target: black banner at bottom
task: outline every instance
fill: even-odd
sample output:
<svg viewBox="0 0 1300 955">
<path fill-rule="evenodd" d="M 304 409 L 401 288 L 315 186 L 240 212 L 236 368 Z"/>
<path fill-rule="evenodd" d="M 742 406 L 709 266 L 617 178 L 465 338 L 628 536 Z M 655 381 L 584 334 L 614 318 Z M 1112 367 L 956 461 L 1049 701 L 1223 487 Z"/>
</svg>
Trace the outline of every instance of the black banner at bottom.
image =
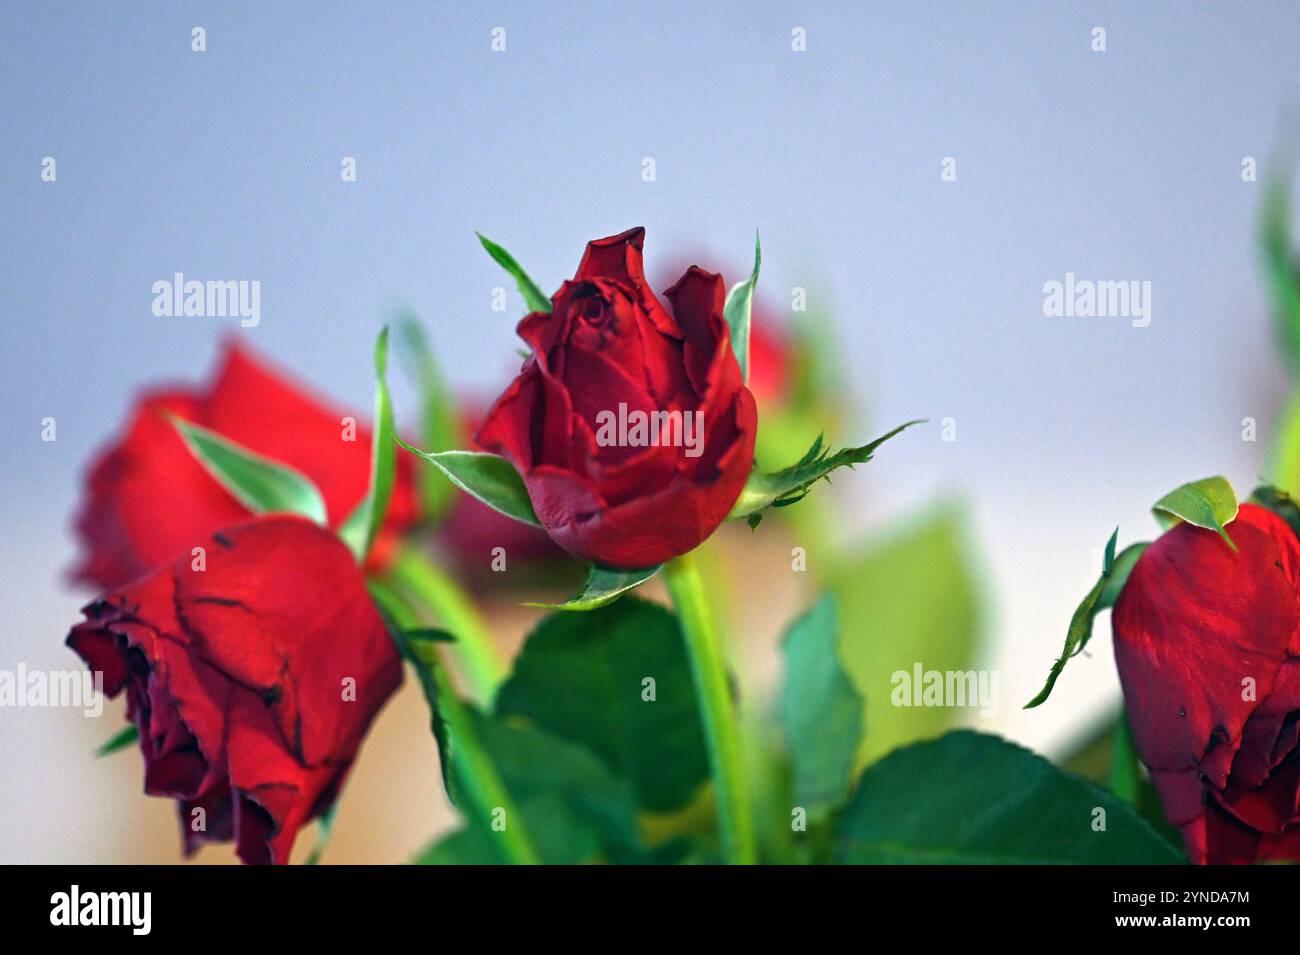
<svg viewBox="0 0 1300 955">
<path fill-rule="evenodd" d="M 261 869 L 239 867 L 178 866 L 174 867 L 12 867 L 0 908 L 6 933 L 78 934 L 81 941 L 250 942 L 326 943 L 391 937 L 393 932 L 432 933 L 431 942 L 472 925 L 478 938 L 522 934 L 531 940 L 564 942 L 582 938 L 590 928 L 625 921 L 628 929 L 688 939 L 700 925 L 738 937 L 797 920 L 802 931 L 851 930 L 865 940 L 920 928 L 928 940 L 1042 940 L 1042 933 L 1180 936 L 1196 932 L 1229 941 L 1240 932 L 1277 931 L 1295 925 L 1297 870 L 1286 865 L 1243 868 L 1000 867 L 676 868 L 308 867 Z"/>
</svg>

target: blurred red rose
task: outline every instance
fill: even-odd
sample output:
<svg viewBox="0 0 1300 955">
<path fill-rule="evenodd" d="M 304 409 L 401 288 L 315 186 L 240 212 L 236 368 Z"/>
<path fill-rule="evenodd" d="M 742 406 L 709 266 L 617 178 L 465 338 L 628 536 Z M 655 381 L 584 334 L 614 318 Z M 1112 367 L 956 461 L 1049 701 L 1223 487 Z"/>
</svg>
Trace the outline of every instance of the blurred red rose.
<svg viewBox="0 0 1300 955">
<path fill-rule="evenodd" d="M 127 692 L 127 715 L 138 727 L 148 794 L 177 799 L 186 854 L 204 842 L 234 840 L 239 857 L 249 863 L 287 863 L 297 830 L 332 804 L 374 715 L 402 682 L 400 657 L 367 593 L 365 581 L 350 551 L 331 533 L 300 517 L 262 517 L 204 538 L 205 567 L 199 568 L 189 553 L 130 586 L 109 593 L 84 608 L 86 621 L 73 627 L 66 642 L 95 670 L 103 673 L 105 693 Z"/>
<path fill-rule="evenodd" d="M 1137 750 L 1150 773 L 1170 823 L 1181 829 L 1188 855 L 1193 863 L 1248 863 L 1260 859 L 1300 859 L 1300 611 L 1300 543 L 1285 521 L 1264 508 L 1246 503 L 1226 530 L 1238 549 L 1235 554 L 1216 532 L 1184 523 L 1171 529 L 1145 551 L 1132 571 L 1112 614 L 1116 659 Z"/>
<path fill-rule="evenodd" d="M 117 587 L 186 552 L 216 530 L 249 518 L 250 512 L 218 484 L 190 452 L 165 414 L 169 412 L 215 431 L 257 453 L 289 465 L 311 479 L 323 494 L 331 527 L 339 527 L 368 491 L 370 464 L 370 431 L 358 423 L 346 441 L 344 415 L 257 360 L 244 346 L 227 341 L 219 373 L 207 389 L 179 388 L 147 392 L 139 401 L 122 440 L 99 453 L 89 471 L 86 494 L 76 524 L 85 556 L 73 576 L 103 589 Z M 385 564 L 399 535 L 418 516 L 413 461 L 409 455 L 397 455 L 397 475 L 387 519 L 370 555 L 372 567 Z"/>
<path fill-rule="evenodd" d="M 589 243 L 576 275 L 554 295 L 552 313 L 533 312 L 521 321 L 517 332 L 533 348 L 519 375 L 498 399 L 476 439 L 480 445 L 511 460 L 524 478 L 536 513 L 552 539 L 576 556 L 615 568 L 651 567 L 694 548 L 719 526 L 738 497 L 752 466 L 757 417 L 753 396 L 743 383 L 722 312 L 725 290 L 721 276 L 692 267 L 666 295 L 674 310 L 670 316 L 647 286 L 642 265 L 642 228 Z M 673 414 L 683 428 L 645 444 L 636 422 Z"/>
</svg>

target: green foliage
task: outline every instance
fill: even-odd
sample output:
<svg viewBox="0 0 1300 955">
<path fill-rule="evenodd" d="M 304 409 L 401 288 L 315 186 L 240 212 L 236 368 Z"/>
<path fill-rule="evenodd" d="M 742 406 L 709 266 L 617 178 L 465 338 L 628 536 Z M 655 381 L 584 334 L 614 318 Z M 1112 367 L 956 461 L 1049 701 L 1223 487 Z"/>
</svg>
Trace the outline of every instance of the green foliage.
<svg viewBox="0 0 1300 955">
<path fill-rule="evenodd" d="M 1181 486 L 1163 497 L 1153 505 L 1153 511 L 1166 530 L 1181 520 L 1199 527 L 1215 530 L 1233 550 L 1237 549 L 1224 527 L 1236 518 L 1238 510 L 1238 502 L 1234 491 L 1226 479 L 1216 476 L 1192 482 Z"/>
<path fill-rule="evenodd" d="M 553 613 L 544 619 L 528 638 L 511 677 L 499 691 L 495 710 L 500 717 L 524 717 L 540 728 L 584 745 L 601 758 L 610 771 L 630 782 L 641 808 L 661 812 L 677 809 L 689 801 L 708 776 L 708 759 L 691 672 L 678 620 L 664 608 L 632 597 L 586 614 Z"/>
<path fill-rule="evenodd" d="M 1174 864 L 1183 857 L 1124 801 L 1083 778 L 1066 773 L 1030 751 L 995 736 L 958 729 L 934 741 L 912 745 L 887 756 L 863 775 L 854 797 L 835 825 L 835 861 L 850 864 L 873 863 L 1019 864 L 1038 863 L 1123 864 Z"/>
<path fill-rule="evenodd" d="M 830 473 L 839 468 L 869 461 L 879 446 L 905 429 L 921 421 L 909 421 L 864 446 L 845 448 L 833 451 L 825 446 L 823 437 L 819 436 L 802 458 L 792 466 L 773 473 L 752 472 L 727 519 L 750 518 L 769 506 L 783 507 L 796 503 L 806 496 L 817 481 L 829 478 Z M 751 527 L 758 522 L 751 519 Z"/>
<path fill-rule="evenodd" d="M 540 526 L 524 482 L 512 464 L 504 458 L 494 454 L 456 450 L 446 451 L 425 451 L 410 445 L 399 436 L 395 439 L 406 450 L 433 464 L 455 485 L 495 510 L 522 522 Z"/>
<path fill-rule="evenodd" d="M 839 661 L 839 632 L 835 597 L 828 595 L 795 621 L 788 629 L 783 642 L 786 680 L 780 703 L 780 717 L 793 769 L 793 803 L 806 809 L 811 818 L 818 819 L 843 802 L 847 795 L 864 729 L 864 701 Z"/>
<path fill-rule="evenodd" d="M 253 452 L 213 431 L 171 415 L 171 421 L 192 453 L 219 484 L 253 513 L 285 513 L 301 515 L 321 525 L 327 522 L 326 506 L 320 492 L 310 480 L 294 469 Z"/>
<path fill-rule="evenodd" d="M 839 602 L 839 652 L 842 665 L 865 702 L 867 733 L 860 747 L 856 763 L 859 767 L 905 743 L 930 737 L 952 726 L 952 710 L 932 707 L 896 707 L 891 704 L 891 675 L 901 670 L 910 673 L 918 661 L 927 669 L 963 671 L 973 666 L 982 628 L 978 576 L 967 551 L 964 513 L 949 505 L 868 545 L 843 555 L 828 572 L 828 586 Z"/>
<path fill-rule="evenodd" d="M 370 476 L 366 495 L 340 527 L 339 536 L 351 549 L 359 562 L 364 562 L 382 525 L 387 512 L 395 479 L 394 416 L 386 378 L 388 354 L 388 330 L 385 326 L 376 340 L 373 358 L 376 386 L 374 409 L 374 429 L 372 437 Z"/>
<path fill-rule="evenodd" d="M 529 311 L 550 313 L 552 305 L 549 299 L 540 289 L 509 252 L 499 245 L 481 234 L 476 233 L 482 245 L 492 258 L 508 272 L 515 281 Z"/>
<path fill-rule="evenodd" d="M 747 279 L 734 285 L 729 291 L 724 304 L 724 316 L 729 328 L 731 344 L 739 365 L 743 380 L 747 382 L 749 377 L 749 348 L 753 300 L 761 264 L 761 244 L 757 232 L 755 238 L 755 253 L 753 270 Z"/>
<path fill-rule="evenodd" d="M 644 584 L 658 573 L 663 565 L 641 570 L 623 570 L 591 564 L 582 589 L 575 595 L 562 603 L 526 602 L 524 606 L 563 611 L 591 611 L 610 605 L 624 595 Z"/>
</svg>

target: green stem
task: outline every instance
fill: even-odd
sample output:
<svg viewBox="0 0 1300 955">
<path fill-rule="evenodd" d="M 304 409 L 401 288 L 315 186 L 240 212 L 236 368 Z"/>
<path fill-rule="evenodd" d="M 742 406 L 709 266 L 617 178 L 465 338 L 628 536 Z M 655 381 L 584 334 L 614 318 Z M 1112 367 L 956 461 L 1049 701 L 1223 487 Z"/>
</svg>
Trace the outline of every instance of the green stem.
<svg viewBox="0 0 1300 955">
<path fill-rule="evenodd" d="M 705 735 L 709 750 L 717 816 L 725 861 L 735 864 L 754 864 L 757 860 L 752 808 L 743 772 L 742 744 L 722 638 L 710 609 L 707 592 L 693 555 L 687 554 L 670 560 L 664 569 L 665 582 L 678 612 L 691 661 L 695 686 L 702 710 Z"/>
<path fill-rule="evenodd" d="M 483 620 L 470 599 L 452 577 L 417 551 L 403 548 L 398 554 L 391 571 L 393 581 L 411 594 L 436 617 L 438 622 L 455 637 L 454 652 L 473 695 L 481 704 L 490 705 L 498 688 L 507 674 L 506 665 Z"/>
<path fill-rule="evenodd" d="M 507 826 L 502 832 L 500 845 L 505 861 L 514 864 L 539 864 L 541 859 L 490 754 L 483 745 L 475 729 L 474 715 L 469 707 L 460 699 L 445 670 L 432 659 L 411 659 L 435 719 L 442 718 L 454 752 L 452 766 L 443 765 L 443 772 L 454 774 L 457 789 L 468 805 L 460 808 L 481 826 L 489 826 L 495 810 L 504 809 Z M 409 631 L 422 625 L 419 616 L 397 590 L 381 582 L 370 581 L 370 594 L 398 628 Z"/>
<path fill-rule="evenodd" d="M 1122 708 L 1114 731 L 1111 750 L 1111 762 L 1108 781 L 1109 787 L 1114 794 L 1134 806 L 1138 803 L 1140 792 L 1140 776 L 1138 766 L 1138 758 L 1126 709 Z"/>
</svg>

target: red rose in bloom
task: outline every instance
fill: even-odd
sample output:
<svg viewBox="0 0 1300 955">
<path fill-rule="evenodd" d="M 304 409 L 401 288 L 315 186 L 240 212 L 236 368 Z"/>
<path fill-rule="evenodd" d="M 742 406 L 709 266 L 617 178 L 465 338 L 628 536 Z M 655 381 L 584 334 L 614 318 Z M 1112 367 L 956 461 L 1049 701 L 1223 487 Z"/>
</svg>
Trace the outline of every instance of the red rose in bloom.
<svg viewBox="0 0 1300 955">
<path fill-rule="evenodd" d="M 331 527 L 339 527 L 368 491 L 370 464 L 370 432 L 358 424 L 352 441 L 344 440 L 344 413 L 328 407 L 261 363 L 239 344 L 227 343 L 220 371 L 210 388 L 161 390 L 148 393 L 139 403 L 122 441 L 99 454 L 88 475 L 88 494 L 76 523 L 87 554 L 74 576 L 102 588 L 117 587 L 188 551 L 219 529 L 248 519 L 250 512 L 218 484 L 190 452 L 166 416 L 168 412 L 215 431 L 257 453 L 289 465 L 311 479 L 322 492 Z M 412 461 L 408 455 L 398 455 L 396 481 L 387 518 L 370 557 L 375 566 L 383 565 L 402 529 L 415 521 L 417 508 Z"/>
<path fill-rule="evenodd" d="M 752 467 L 757 416 L 753 397 L 743 383 L 722 313 L 725 291 L 722 277 L 693 267 L 665 294 L 673 308 L 671 316 L 647 287 L 642 266 L 642 228 L 589 243 L 576 275 L 554 295 L 552 313 L 535 312 L 522 319 L 517 332 L 533 348 L 520 373 L 494 405 L 476 439 L 481 446 L 509 458 L 524 478 L 536 513 L 553 540 L 578 557 L 619 568 L 650 567 L 693 549 L 717 528 L 734 504 Z M 667 422 L 656 443 L 637 422 Z"/>
<path fill-rule="evenodd" d="M 73 627 L 67 642 L 95 671 L 102 671 L 107 695 L 127 690 L 128 716 L 139 729 L 147 793 L 177 799 L 186 854 L 204 842 L 234 840 L 241 860 L 251 863 L 287 863 L 297 830 L 328 807 L 337 794 L 372 718 L 402 681 L 400 657 L 368 595 L 363 577 L 350 551 L 331 533 L 300 517 L 265 517 L 218 533 L 206 540 L 206 570 L 194 570 L 190 555 L 85 607 L 86 621 Z"/>
<path fill-rule="evenodd" d="M 1149 547 L 1136 564 L 1112 613 L 1116 658 L 1138 753 L 1149 769 L 1170 822 L 1181 829 L 1188 854 L 1194 863 L 1247 863 L 1260 859 L 1300 859 L 1300 543 L 1284 520 L 1262 507 L 1246 504 L 1226 530 L 1240 551 L 1235 554 L 1215 532 L 1180 523 Z"/>
</svg>

